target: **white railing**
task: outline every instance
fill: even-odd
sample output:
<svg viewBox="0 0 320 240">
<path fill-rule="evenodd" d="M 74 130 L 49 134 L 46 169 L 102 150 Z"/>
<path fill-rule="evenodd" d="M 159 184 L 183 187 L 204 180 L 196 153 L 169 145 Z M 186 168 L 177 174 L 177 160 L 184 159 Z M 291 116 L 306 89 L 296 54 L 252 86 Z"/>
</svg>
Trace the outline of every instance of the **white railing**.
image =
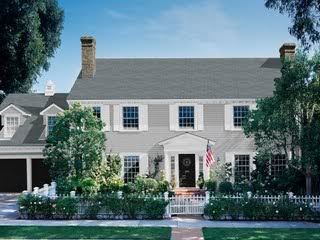
<svg viewBox="0 0 320 240">
<path fill-rule="evenodd" d="M 57 197 L 56 190 L 56 186 L 57 186 L 56 182 L 51 182 L 51 184 L 44 184 L 42 188 L 36 187 L 35 186 L 31 194 L 43 196 L 51 198 L 55 198 Z M 23 194 L 28 194 L 28 191 L 23 191 Z"/>
</svg>

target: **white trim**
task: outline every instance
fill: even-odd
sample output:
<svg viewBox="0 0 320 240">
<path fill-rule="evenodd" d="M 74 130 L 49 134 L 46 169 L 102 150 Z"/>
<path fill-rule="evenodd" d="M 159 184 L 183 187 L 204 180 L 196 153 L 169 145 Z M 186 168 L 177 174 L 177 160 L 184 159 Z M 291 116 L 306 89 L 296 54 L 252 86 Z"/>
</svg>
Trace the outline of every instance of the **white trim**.
<svg viewBox="0 0 320 240">
<path fill-rule="evenodd" d="M 256 103 L 254 102 L 252 103 L 238 103 L 226 104 L 224 108 L 225 114 L 224 113 L 225 119 L 225 130 L 228 131 L 243 131 L 243 129 L 241 126 L 239 127 L 234 126 L 234 106 L 248 106 L 250 111 L 256 109 Z"/>
<path fill-rule="evenodd" d="M 53 107 L 57 108 L 59 111 L 63 112 L 64 110 L 55 104 L 54 103 L 52 104 L 40 112 L 40 115 L 44 115 L 44 113 L 51 109 Z"/>
<path fill-rule="evenodd" d="M 101 104 L 116 104 L 114 105 L 121 104 L 174 104 L 185 103 L 206 104 L 228 104 L 235 103 L 248 104 L 255 103 L 257 99 L 253 98 L 248 98 L 244 99 L 109 99 L 111 100 L 104 99 L 100 100 L 96 99 L 92 100 L 67 100 L 67 101 L 69 105 L 74 103 Z"/>
<path fill-rule="evenodd" d="M 44 148 L 44 146 L 0 146 L 0 155 L 4 154 L 17 153 L 42 153 Z"/>
<path fill-rule="evenodd" d="M 9 139 L 10 139 L 15 135 L 16 131 L 14 132 L 12 136 L 9 136 L 7 130 L 7 118 L 9 117 L 18 118 L 18 125 L 17 130 L 20 126 L 21 122 L 20 115 L 16 114 L 7 114 L 3 116 L 4 118 L 4 127 L 3 125 L 4 131 L 4 138 Z"/>
<path fill-rule="evenodd" d="M 8 105 L 7 107 L 0 111 L 0 115 L 2 115 L 3 111 L 4 112 L 11 107 L 12 107 L 23 115 L 27 116 L 31 116 L 32 115 L 25 112 L 18 107 L 13 104 Z"/>
</svg>

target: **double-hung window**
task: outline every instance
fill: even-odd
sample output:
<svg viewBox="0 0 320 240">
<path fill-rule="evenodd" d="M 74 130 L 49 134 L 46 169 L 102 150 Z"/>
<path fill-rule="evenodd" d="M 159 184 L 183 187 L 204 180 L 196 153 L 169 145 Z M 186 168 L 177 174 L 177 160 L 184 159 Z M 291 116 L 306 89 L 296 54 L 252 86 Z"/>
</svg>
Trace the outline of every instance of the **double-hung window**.
<svg viewBox="0 0 320 240">
<path fill-rule="evenodd" d="M 132 182 L 134 182 L 135 178 L 139 173 L 140 169 L 139 162 L 139 156 L 125 156 L 124 159 L 124 179 L 125 183 Z"/>
<path fill-rule="evenodd" d="M 235 155 L 235 165 L 234 172 L 235 182 L 240 182 L 243 180 L 250 180 L 250 155 Z"/>
<path fill-rule="evenodd" d="M 179 106 L 179 127 L 182 128 L 190 128 L 194 129 L 195 124 L 194 113 L 194 106 Z"/>
<path fill-rule="evenodd" d="M 248 114 L 249 110 L 249 106 L 233 106 L 233 123 L 234 127 L 242 127 L 244 124 Z"/>
<path fill-rule="evenodd" d="M 139 129 L 139 107 L 135 106 L 124 106 L 123 109 L 123 128 L 126 129 Z"/>
<path fill-rule="evenodd" d="M 93 109 L 93 115 L 97 117 L 99 119 L 101 119 L 101 107 L 97 106 L 94 106 Z"/>
<path fill-rule="evenodd" d="M 284 154 L 275 154 L 277 155 L 273 155 L 271 159 L 271 176 L 274 177 L 278 177 L 282 175 L 287 166 L 287 164 L 286 155 Z"/>
<path fill-rule="evenodd" d="M 55 125 L 56 125 L 57 117 L 55 116 L 48 116 L 47 119 L 48 117 L 47 122 L 47 133 L 48 135 L 52 132 Z"/>
<path fill-rule="evenodd" d="M 15 133 L 17 129 L 19 126 L 19 117 L 15 116 L 9 116 L 7 117 L 6 118 L 6 127 L 5 125 L 6 131 L 6 136 L 8 137 L 12 137 Z"/>
</svg>

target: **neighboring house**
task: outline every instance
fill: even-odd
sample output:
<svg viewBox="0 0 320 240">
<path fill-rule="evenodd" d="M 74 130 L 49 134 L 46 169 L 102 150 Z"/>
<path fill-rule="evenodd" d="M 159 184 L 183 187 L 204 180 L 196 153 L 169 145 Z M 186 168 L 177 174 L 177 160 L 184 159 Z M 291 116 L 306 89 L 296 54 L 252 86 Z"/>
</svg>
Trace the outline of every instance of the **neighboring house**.
<svg viewBox="0 0 320 240">
<path fill-rule="evenodd" d="M 50 180 L 47 168 L 43 163 L 43 156 L 42 152 L 45 144 L 47 134 L 51 131 L 55 123 L 56 114 L 65 110 L 68 106 L 66 101 L 67 93 L 54 93 L 54 85 L 50 82 L 48 82 L 45 93 L 41 94 L 32 93 L 28 94 L 9 94 L 0 106 L 0 113 L 2 120 L 3 127 L 0 131 L 0 192 L 13 192 L 22 191 L 27 189 L 30 191 L 32 187 L 41 186 L 45 183 L 49 183 Z"/>
<path fill-rule="evenodd" d="M 100 118 L 106 125 L 104 129 L 106 135 L 108 152 L 119 154 L 123 160 L 122 175 L 126 181 L 132 181 L 137 174 L 146 174 L 154 171 L 154 158 L 163 158 L 160 167 L 168 181 L 174 182 L 177 188 L 185 187 L 190 188 L 196 187 L 196 180 L 201 172 L 205 179 L 209 179 L 209 170 L 206 164 L 206 150 L 208 142 L 212 145 L 215 161 L 231 162 L 233 170 L 233 181 L 237 181 L 240 175 L 250 179 L 250 172 L 254 169 L 253 158 L 255 154 L 255 148 L 253 140 L 245 137 L 241 127 L 248 111 L 255 107 L 256 99 L 271 96 L 273 92 L 275 78 L 280 76 L 281 58 L 220 58 L 188 59 L 96 59 L 95 55 L 96 45 L 95 39 L 91 37 L 82 37 L 82 69 L 67 98 L 68 105 L 79 102 L 83 105 L 92 107 L 96 116 Z M 13 108 L 21 114 L 20 126 L 10 141 L 0 141 L 0 159 L 3 153 L 4 143 L 19 141 L 19 147 L 25 146 L 24 137 L 18 137 L 19 130 L 28 136 L 28 132 L 23 122 L 31 113 L 22 110 L 27 108 L 22 104 L 17 103 Z M 284 44 L 280 49 L 280 57 L 290 57 L 294 55 L 295 48 L 294 44 Z M 23 100 L 23 95 L 9 95 L 2 105 L 0 114 L 5 118 L 5 111 L 14 96 Z M 280 171 L 285 165 L 285 161 L 280 157 L 273 160 L 273 172 Z M 42 139 L 48 126 L 45 120 L 45 124 L 36 138 Z M 38 110 L 36 119 L 42 119 L 40 113 L 46 108 L 50 110 L 48 103 L 43 103 L 43 109 Z M 67 107 L 64 101 L 63 107 L 58 103 L 52 108 L 61 110 Z M 45 140 L 40 140 L 38 147 L 42 148 Z M 30 100 L 26 99 L 22 102 L 28 105 Z M 4 128 L 10 129 L 7 124 L 4 120 Z"/>
</svg>

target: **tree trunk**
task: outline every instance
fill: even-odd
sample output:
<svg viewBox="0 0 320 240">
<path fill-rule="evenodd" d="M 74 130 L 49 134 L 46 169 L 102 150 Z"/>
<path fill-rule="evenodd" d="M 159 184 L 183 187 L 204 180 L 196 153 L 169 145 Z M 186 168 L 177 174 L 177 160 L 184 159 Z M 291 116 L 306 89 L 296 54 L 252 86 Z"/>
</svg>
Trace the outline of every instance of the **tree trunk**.
<svg viewBox="0 0 320 240">
<path fill-rule="evenodd" d="M 312 178 L 311 174 L 306 174 L 305 179 L 306 177 L 306 193 L 307 195 L 311 195 L 312 193 Z"/>
</svg>

